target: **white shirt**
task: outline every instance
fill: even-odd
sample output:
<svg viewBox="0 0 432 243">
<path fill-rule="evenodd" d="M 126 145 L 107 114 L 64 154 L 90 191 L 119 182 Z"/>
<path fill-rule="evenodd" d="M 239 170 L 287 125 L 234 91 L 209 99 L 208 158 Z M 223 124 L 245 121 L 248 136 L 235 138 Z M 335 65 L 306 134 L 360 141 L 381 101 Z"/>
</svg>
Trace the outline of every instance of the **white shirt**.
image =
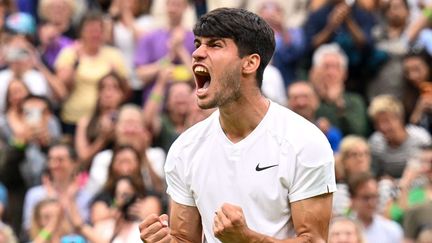
<svg viewBox="0 0 432 243">
<path fill-rule="evenodd" d="M 27 71 L 23 75 L 22 80 L 25 84 L 31 94 L 45 97 L 50 98 L 51 94 L 51 90 L 50 89 L 47 81 L 41 73 L 32 69 Z M 13 72 L 9 69 L 5 69 L 7 70 L 0 71 L 0 114 L 5 113 L 6 105 L 6 97 L 9 84 L 13 78 Z"/>
<path fill-rule="evenodd" d="M 391 243 L 396 243 L 403 242 L 403 231 L 400 225 L 395 222 L 385 218 L 379 215 L 374 215 L 373 219 L 372 224 L 365 228 L 365 235 L 368 242 Z"/>
<path fill-rule="evenodd" d="M 286 89 L 284 83 L 283 78 L 279 70 L 275 67 L 271 65 L 267 65 L 264 71 L 263 75 L 263 79 L 261 88 L 262 92 L 266 97 L 275 102 L 281 105 L 286 106 L 287 102 L 287 98 Z"/>
<path fill-rule="evenodd" d="M 257 127 L 244 139 L 234 144 L 226 137 L 219 123 L 219 111 L 215 112 L 208 118 L 183 133 L 173 144 L 168 154 L 165 169 L 168 188 L 167 192 L 176 203 L 197 207 L 201 215 L 204 233 L 207 242 L 220 242 L 215 237 L 212 229 L 214 214 L 225 202 L 239 206 L 243 209 L 248 227 L 257 232 L 280 239 L 293 237 L 295 233 L 291 218 L 290 203 L 336 190 L 333 153 L 326 138 L 317 127 L 300 116 L 272 101 L 269 110 Z"/>
</svg>

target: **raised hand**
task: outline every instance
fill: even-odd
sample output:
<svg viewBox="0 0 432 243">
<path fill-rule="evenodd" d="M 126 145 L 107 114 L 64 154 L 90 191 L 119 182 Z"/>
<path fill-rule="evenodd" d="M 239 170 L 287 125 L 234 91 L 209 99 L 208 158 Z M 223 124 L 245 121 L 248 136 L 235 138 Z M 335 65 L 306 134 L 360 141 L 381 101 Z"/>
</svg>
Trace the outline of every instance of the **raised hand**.
<svg viewBox="0 0 432 243">
<path fill-rule="evenodd" d="M 248 242 L 248 236 L 251 231 L 247 226 L 243 211 L 240 207 L 226 203 L 221 207 L 221 209 L 215 212 L 213 230 L 216 237 L 223 242 L 228 243 L 244 243 Z"/>
<path fill-rule="evenodd" d="M 165 214 L 158 216 L 155 214 L 151 214 L 142 221 L 139 226 L 141 240 L 145 243 L 167 243 L 171 242 L 170 228 L 168 226 L 168 216 Z"/>
</svg>

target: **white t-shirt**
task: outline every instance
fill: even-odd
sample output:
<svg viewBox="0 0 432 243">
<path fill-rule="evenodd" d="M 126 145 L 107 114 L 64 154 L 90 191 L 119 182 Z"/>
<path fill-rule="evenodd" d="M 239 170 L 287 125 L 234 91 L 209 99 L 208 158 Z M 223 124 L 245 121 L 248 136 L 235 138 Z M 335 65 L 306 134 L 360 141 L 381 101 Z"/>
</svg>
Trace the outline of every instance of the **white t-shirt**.
<svg viewBox="0 0 432 243">
<path fill-rule="evenodd" d="M 248 227 L 257 232 L 280 239 L 294 237 L 295 233 L 291 217 L 290 203 L 330 192 L 336 191 L 333 153 L 327 139 L 317 127 L 300 116 L 276 103 L 271 102 L 270 108 L 261 122 L 246 138 L 234 144 L 226 137 L 219 123 L 219 111 L 215 112 L 208 118 L 183 133 L 173 144 L 168 154 L 165 169 L 168 188 L 167 192 L 176 203 L 197 207 L 201 215 L 204 233 L 207 242 L 220 242 L 215 237 L 212 229 L 214 214 L 225 202 L 239 206 L 243 209 Z"/>
<path fill-rule="evenodd" d="M 367 240 L 367 242 L 393 243 L 399 242 L 403 242 L 403 231 L 401 226 L 395 222 L 385 218 L 379 215 L 374 215 L 373 219 L 372 224 L 365 228 L 364 232 Z"/>
<path fill-rule="evenodd" d="M 39 72 L 35 70 L 31 69 L 31 70 L 26 71 L 23 75 L 22 79 L 31 94 L 45 97 L 50 98 L 51 92 L 48 82 L 43 75 Z M 9 84 L 13 78 L 13 73 L 9 68 L 0 72 L 0 113 L 3 114 L 6 108 L 6 97 Z"/>
</svg>

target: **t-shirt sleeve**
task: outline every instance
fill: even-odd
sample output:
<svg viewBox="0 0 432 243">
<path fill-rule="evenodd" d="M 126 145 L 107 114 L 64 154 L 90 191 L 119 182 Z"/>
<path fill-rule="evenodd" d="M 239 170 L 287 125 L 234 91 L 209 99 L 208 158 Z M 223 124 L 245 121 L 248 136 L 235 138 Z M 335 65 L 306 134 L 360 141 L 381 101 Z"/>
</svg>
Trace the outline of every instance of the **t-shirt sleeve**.
<svg viewBox="0 0 432 243">
<path fill-rule="evenodd" d="M 323 134 L 316 133 L 318 134 L 311 136 L 311 139 L 307 140 L 297 154 L 295 171 L 290 184 L 288 197 L 290 202 L 293 202 L 317 196 L 323 194 L 335 192 L 336 188 L 334 161 L 333 153 L 329 143 Z"/>
<path fill-rule="evenodd" d="M 185 165 L 181 159 L 177 156 L 174 150 L 175 145 L 174 143 L 171 149 L 168 154 L 167 159 L 165 166 L 165 170 L 167 186 L 167 193 L 170 195 L 171 199 L 177 203 L 189 206 L 196 206 L 190 188 L 186 182 Z"/>
<path fill-rule="evenodd" d="M 66 47 L 60 52 L 54 64 L 56 70 L 66 67 L 72 67 L 74 64 L 77 57 L 76 58 L 76 54 L 71 47 Z"/>
</svg>

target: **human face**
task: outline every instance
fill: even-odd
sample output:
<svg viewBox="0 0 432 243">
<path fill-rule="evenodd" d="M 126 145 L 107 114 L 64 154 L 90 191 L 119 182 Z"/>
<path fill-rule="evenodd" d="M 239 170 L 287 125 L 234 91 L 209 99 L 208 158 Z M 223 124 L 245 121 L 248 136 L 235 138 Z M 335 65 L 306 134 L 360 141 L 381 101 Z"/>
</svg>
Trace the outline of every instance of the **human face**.
<svg viewBox="0 0 432 243">
<path fill-rule="evenodd" d="M 130 176 L 134 174 L 139 169 L 139 165 L 140 163 L 138 158 L 134 151 L 130 149 L 123 149 L 116 154 L 114 159 L 113 162 L 113 170 L 115 175 L 120 176 Z"/>
<path fill-rule="evenodd" d="M 196 37 L 195 42 L 196 50 L 192 53 L 193 61 L 193 71 L 197 89 L 196 92 L 199 108 L 206 109 L 225 106 L 238 100 L 241 96 L 241 72 L 242 60 L 239 56 L 238 48 L 232 39 L 224 38 L 218 38 Z"/>
<path fill-rule="evenodd" d="M 55 202 L 50 202 L 48 203 L 47 203 L 40 208 L 39 215 L 39 222 L 42 227 L 43 227 L 47 226 L 51 221 L 52 223 L 53 218 L 56 217 L 55 212 L 57 212 L 59 207 L 59 204 Z"/>
<path fill-rule="evenodd" d="M 180 83 L 176 83 L 172 85 L 169 89 L 169 94 L 168 96 L 167 105 L 169 112 L 174 112 L 183 115 L 189 113 L 190 108 L 190 104 L 192 101 L 192 90 L 190 86 L 187 84 L 182 82 Z"/>
<path fill-rule="evenodd" d="M 355 224 L 352 222 L 348 220 L 342 220 L 334 222 L 330 227 L 329 232 L 329 238 L 328 242 L 331 243 L 359 243 L 360 241 L 356 228 Z"/>
<path fill-rule="evenodd" d="M 103 43 L 103 25 L 102 21 L 96 20 L 92 20 L 85 22 L 81 31 L 81 39 L 84 45 L 88 48 L 94 50 L 94 49 L 98 49 Z"/>
<path fill-rule="evenodd" d="M 177 25 L 182 22 L 182 19 L 184 11 L 186 10 L 187 4 L 186 0 L 167 0 L 166 2 L 166 6 L 167 14 L 169 21 L 171 25 Z"/>
<path fill-rule="evenodd" d="M 17 107 L 24 99 L 29 93 L 27 89 L 24 84 L 20 81 L 13 81 L 9 84 L 8 91 L 8 97 L 9 101 L 8 101 L 11 107 Z"/>
<path fill-rule="evenodd" d="M 400 117 L 399 117 L 395 114 L 388 112 L 380 112 L 375 116 L 374 121 L 375 126 L 378 131 L 381 132 L 386 140 L 391 143 L 393 142 L 397 142 L 398 135 L 404 130 L 404 126 Z"/>
<path fill-rule="evenodd" d="M 403 65 L 404 75 L 407 80 L 415 86 L 418 87 L 420 83 L 424 81 L 428 81 L 429 76 L 430 72 L 429 68 L 427 64 L 422 58 L 418 57 L 409 57 L 404 60 Z"/>
<path fill-rule="evenodd" d="M 318 99 L 311 87 L 306 84 L 302 83 L 294 83 L 289 87 L 288 92 L 288 107 L 295 112 L 309 120 L 314 119 L 315 113 L 318 106 Z"/>
<path fill-rule="evenodd" d="M 348 175 L 351 175 L 357 173 L 366 172 L 370 170 L 370 166 L 371 158 L 369 148 L 367 144 L 362 142 L 358 143 L 353 147 L 347 151 L 346 156 L 346 158 L 344 162 L 345 169 Z"/>
<path fill-rule="evenodd" d="M 316 83 L 322 83 L 321 85 L 329 86 L 338 85 L 343 85 L 344 81 L 346 77 L 346 69 L 342 62 L 342 58 L 337 54 L 326 54 L 322 56 L 321 62 L 316 65 L 313 69 L 315 73 L 314 75 Z"/>
<path fill-rule="evenodd" d="M 401 26 L 405 25 L 407 19 L 409 14 L 407 7 L 403 2 L 403 0 L 391 0 L 393 1 L 389 1 L 389 4 L 388 9 L 386 13 L 386 16 L 390 25 L 397 26 Z"/>
<path fill-rule="evenodd" d="M 357 191 L 352 200 L 353 206 L 360 218 L 367 219 L 365 218 L 371 219 L 376 210 L 379 197 L 378 190 L 378 183 L 374 180 L 369 180 L 362 185 L 358 187 Z"/>
<path fill-rule="evenodd" d="M 71 157 L 70 157 L 68 149 L 64 146 L 55 146 L 50 149 L 48 153 L 48 167 L 54 181 L 62 181 L 66 179 L 66 180 L 71 178 L 74 171 L 75 165 L 75 164 Z"/>
<path fill-rule="evenodd" d="M 148 130 L 144 127 L 144 123 L 142 117 L 142 115 L 139 110 L 129 109 L 120 112 L 115 128 L 115 139 L 118 144 L 128 144 L 132 145 L 136 149 L 140 151 L 143 147 L 149 146 L 150 140 L 150 134 Z"/>
<path fill-rule="evenodd" d="M 118 107 L 121 103 L 123 99 L 123 94 L 119 84 L 119 82 L 116 78 L 112 76 L 109 76 L 101 80 L 100 88 L 99 92 L 100 104 L 103 108 L 114 109 Z"/>
<path fill-rule="evenodd" d="M 130 198 L 134 195 L 135 191 L 133 186 L 129 180 L 125 179 L 122 179 L 117 182 L 115 190 L 115 200 L 117 205 L 122 206 L 126 201 L 126 200 Z"/>
</svg>

